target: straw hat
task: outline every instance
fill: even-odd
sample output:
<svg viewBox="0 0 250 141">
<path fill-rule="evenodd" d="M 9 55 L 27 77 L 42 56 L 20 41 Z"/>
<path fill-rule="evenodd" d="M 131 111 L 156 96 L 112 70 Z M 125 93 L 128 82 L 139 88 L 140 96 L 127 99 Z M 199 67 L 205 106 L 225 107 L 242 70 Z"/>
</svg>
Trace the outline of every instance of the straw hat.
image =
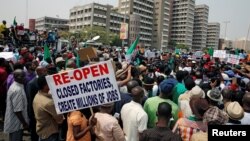
<svg viewBox="0 0 250 141">
<path fill-rule="evenodd" d="M 198 97 L 205 98 L 205 92 L 198 86 L 194 86 L 196 87 L 193 87 L 189 93 L 190 93 L 191 97 L 195 97 L 193 96 Z"/>
<path fill-rule="evenodd" d="M 239 120 L 243 118 L 244 116 L 244 111 L 240 104 L 237 102 L 231 102 L 231 104 L 230 102 L 226 108 L 226 112 L 229 117 L 230 118 L 234 120 Z"/>
</svg>

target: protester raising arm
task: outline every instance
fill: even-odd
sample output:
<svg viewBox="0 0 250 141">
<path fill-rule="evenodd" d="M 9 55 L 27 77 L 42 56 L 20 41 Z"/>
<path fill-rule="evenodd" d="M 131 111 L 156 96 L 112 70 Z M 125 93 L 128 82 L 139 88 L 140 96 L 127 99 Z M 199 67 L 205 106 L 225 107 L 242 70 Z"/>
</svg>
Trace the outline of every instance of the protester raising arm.
<svg viewBox="0 0 250 141">
<path fill-rule="evenodd" d="M 125 80 L 119 81 L 118 82 L 118 86 L 122 87 L 122 86 L 126 85 L 129 80 L 131 80 L 131 64 L 128 68 L 127 73 L 127 78 Z"/>
</svg>

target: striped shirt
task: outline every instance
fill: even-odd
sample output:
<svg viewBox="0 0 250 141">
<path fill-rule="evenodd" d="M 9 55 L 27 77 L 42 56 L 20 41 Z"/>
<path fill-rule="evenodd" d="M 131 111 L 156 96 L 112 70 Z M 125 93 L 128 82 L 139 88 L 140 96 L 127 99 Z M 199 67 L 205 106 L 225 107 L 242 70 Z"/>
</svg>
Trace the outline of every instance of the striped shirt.
<svg viewBox="0 0 250 141">
<path fill-rule="evenodd" d="M 28 121 L 27 106 L 27 100 L 24 89 L 24 85 L 16 82 L 14 80 L 14 82 L 10 87 L 7 94 L 7 98 L 6 100 L 7 104 L 5 117 L 4 126 L 4 132 L 7 133 L 12 133 L 19 130 L 23 129 L 22 123 L 20 121 L 16 115 L 15 112 L 22 112 L 22 114 L 26 122 L 29 123 Z"/>
</svg>

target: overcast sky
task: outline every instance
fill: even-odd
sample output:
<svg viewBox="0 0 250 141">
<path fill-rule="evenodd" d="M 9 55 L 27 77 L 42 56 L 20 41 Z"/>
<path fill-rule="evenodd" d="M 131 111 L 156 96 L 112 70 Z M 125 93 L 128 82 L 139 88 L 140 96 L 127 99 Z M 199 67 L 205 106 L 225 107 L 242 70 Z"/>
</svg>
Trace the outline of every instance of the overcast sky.
<svg viewBox="0 0 250 141">
<path fill-rule="evenodd" d="M 15 15 L 18 23 L 27 23 L 26 18 L 26 1 L 28 1 L 28 18 L 37 18 L 45 16 L 49 16 L 56 17 L 56 15 L 62 18 L 69 18 L 69 9 L 73 7 L 73 6 L 86 4 L 92 2 L 96 2 L 104 4 L 109 4 L 117 6 L 118 4 L 118 0 L 0 0 L 1 5 L 0 6 L 0 20 L 7 20 L 8 24 L 12 24 Z M 209 7 L 209 22 L 219 22 L 221 25 L 221 37 L 225 37 L 225 25 L 224 21 L 229 21 L 227 29 L 227 38 L 234 40 L 242 37 L 246 37 L 247 33 L 248 26 L 250 25 L 250 0 L 196 0 L 196 4 L 207 4 Z"/>
</svg>

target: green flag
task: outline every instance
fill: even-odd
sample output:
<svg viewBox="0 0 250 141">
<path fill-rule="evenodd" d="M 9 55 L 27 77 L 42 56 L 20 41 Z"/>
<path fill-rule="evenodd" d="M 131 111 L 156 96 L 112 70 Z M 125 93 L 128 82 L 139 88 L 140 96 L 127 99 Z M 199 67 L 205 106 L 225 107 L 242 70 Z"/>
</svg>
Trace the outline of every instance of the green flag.
<svg viewBox="0 0 250 141">
<path fill-rule="evenodd" d="M 65 62 L 65 66 L 64 70 L 66 70 L 68 63 L 68 58 L 66 58 Z"/>
<path fill-rule="evenodd" d="M 76 53 L 76 62 L 77 68 L 80 68 L 80 58 L 78 53 Z"/>
<path fill-rule="evenodd" d="M 17 26 L 16 17 L 15 15 L 13 22 L 13 25 L 16 26 Z"/>
<path fill-rule="evenodd" d="M 126 53 L 126 55 L 131 55 L 134 51 L 139 41 L 139 36 L 138 36 L 131 46 L 129 48 Z"/>
<path fill-rule="evenodd" d="M 49 59 L 47 58 L 51 58 L 50 51 L 47 45 L 45 45 L 44 48 L 44 60 Z"/>
<path fill-rule="evenodd" d="M 235 51 L 235 55 L 239 55 L 239 50 L 238 47 Z"/>
<path fill-rule="evenodd" d="M 213 55 L 214 50 L 211 46 L 208 51 L 208 53 L 210 56 L 214 56 Z"/>
</svg>

